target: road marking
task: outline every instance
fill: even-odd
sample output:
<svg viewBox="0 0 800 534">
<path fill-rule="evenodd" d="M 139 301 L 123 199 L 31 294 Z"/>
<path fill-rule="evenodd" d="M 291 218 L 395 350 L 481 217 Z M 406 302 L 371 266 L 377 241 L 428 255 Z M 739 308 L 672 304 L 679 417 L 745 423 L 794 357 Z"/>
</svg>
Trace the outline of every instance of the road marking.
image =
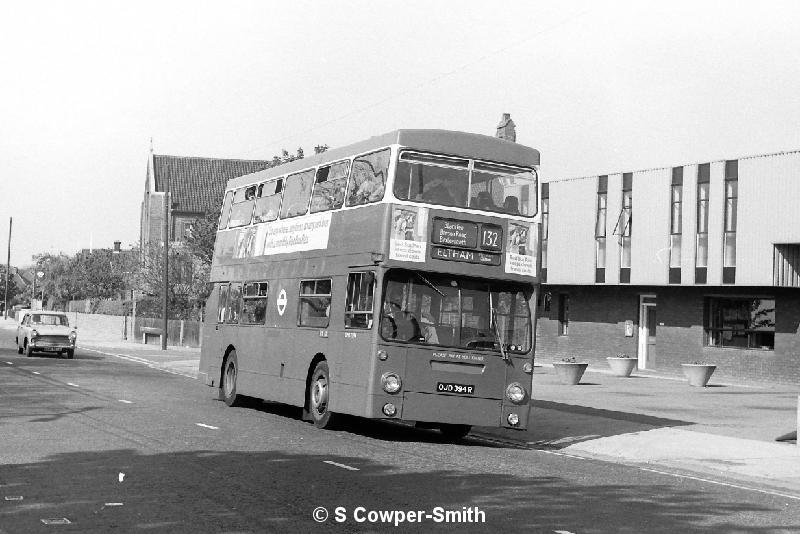
<svg viewBox="0 0 800 534">
<path fill-rule="evenodd" d="M 564 530 L 557 530 L 553 532 L 556 534 L 574 534 L 573 532 Z"/>
<path fill-rule="evenodd" d="M 218 427 L 201 423 L 195 423 L 196 425 L 201 427 L 210 429 L 217 430 L 220 428 Z"/>
<path fill-rule="evenodd" d="M 44 519 L 41 519 L 41 522 L 46 525 L 62 525 L 71 524 L 70 520 L 66 518 L 48 518 Z"/>
<path fill-rule="evenodd" d="M 123 482 L 123 481 L 125 477 L 125 473 L 120 472 L 118 475 L 118 479 L 120 483 Z"/>
<path fill-rule="evenodd" d="M 6 501 L 21 501 L 23 500 L 23 496 L 5 496 L 4 499 Z"/>
<path fill-rule="evenodd" d="M 640 470 L 674 477 L 698 481 L 743 490 L 757 492 L 774 496 L 782 497 L 800 501 L 800 496 L 796 495 L 787 494 L 769 490 L 728 483 L 700 477 L 669 472 L 646 468 L 639 468 Z"/>
<path fill-rule="evenodd" d="M 162 364 L 136 356 L 106 352 L 99 350 L 86 347 L 85 350 L 86 350 L 109 356 L 115 357 L 135 363 L 143 364 L 150 368 L 176 375 L 183 376 L 188 378 L 197 379 L 196 375 L 189 372 L 183 372 L 169 368 Z"/>
<path fill-rule="evenodd" d="M 123 399 L 119 399 L 119 402 L 127 404 L 132 404 L 132 401 L 127 400 Z"/>
<path fill-rule="evenodd" d="M 104 503 L 104 506 L 123 506 L 123 503 L 119 502 L 107 502 L 109 503 Z"/>
<path fill-rule="evenodd" d="M 39 375 L 42 373 L 36 371 L 32 371 L 32 374 Z"/>
<path fill-rule="evenodd" d="M 13 362 L 6 361 L 5 363 L 7 363 L 9 365 L 14 365 Z"/>
<path fill-rule="evenodd" d="M 332 461 L 328 460 L 324 461 L 324 463 L 325 463 L 339 467 L 345 469 L 353 471 L 358 471 L 361 469 L 350 466 Z"/>
<path fill-rule="evenodd" d="M 67 382 L 67 385 L 75 387 L 81 387 L 76 384 L 69 382 Z"/>
</svg>

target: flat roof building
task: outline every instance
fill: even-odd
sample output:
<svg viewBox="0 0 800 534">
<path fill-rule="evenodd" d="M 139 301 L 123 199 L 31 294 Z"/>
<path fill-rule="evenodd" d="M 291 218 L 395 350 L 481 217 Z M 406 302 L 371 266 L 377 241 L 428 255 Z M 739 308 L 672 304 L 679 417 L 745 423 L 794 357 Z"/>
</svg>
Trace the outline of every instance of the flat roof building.
<svg viewBox="0 0 800 534">
<path fill-rule="evenodd" d="M 715 363 L 718 375 L 736 379 L 800 383 L 800 151 L 571 179 L 553 179 L 542 185 L 543 286 L 538 305 L 537 358 L 546 361 L 572 356 L 605 366 L 605 358 L 622 353 L 637 357 L 639 368 L 680 373 L 680 363 Z"/>
</svg>

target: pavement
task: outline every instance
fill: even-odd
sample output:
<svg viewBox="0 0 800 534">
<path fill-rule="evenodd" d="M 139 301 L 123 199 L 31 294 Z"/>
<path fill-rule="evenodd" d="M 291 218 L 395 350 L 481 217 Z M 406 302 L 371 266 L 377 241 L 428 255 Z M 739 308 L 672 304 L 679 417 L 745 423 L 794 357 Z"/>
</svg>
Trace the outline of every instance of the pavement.
<svg viewBox="0 0 800 534">
<path fill-rule="evenodd" d="M 545 363 L 534 368 L 532 411 L 528 430 L 520 431 L 492 428 L 475 428 L 472 433 L 479 437 L 511 442 L 556 454 L 598 459 L 636 466 L 668 475 L 705 480 L 714 483 L 753 489 L 800 500 L 800 449 L 795 440 L 777 442 L 777 438 L 796 431 L 799 420 L 800 386 L 760 383 L 729 383 L 712 377 L 707 388 L 691 387 L 683 377 L 651 372 L 636 372 L 628 378 L 614 376 L 600 365 L 591 364 L 578 385 L 565 385 L 560 382 L 552 366 Z M 81 331 L 77 352 L 100 353 L 197 379 L 200 349 L 170 346 L 164 352 L 157 346 L 110 339 L 108 334 Z M 0 319 L 0 328 L 13 330 L 17 327 L 14 321 Z"/>
</svg>

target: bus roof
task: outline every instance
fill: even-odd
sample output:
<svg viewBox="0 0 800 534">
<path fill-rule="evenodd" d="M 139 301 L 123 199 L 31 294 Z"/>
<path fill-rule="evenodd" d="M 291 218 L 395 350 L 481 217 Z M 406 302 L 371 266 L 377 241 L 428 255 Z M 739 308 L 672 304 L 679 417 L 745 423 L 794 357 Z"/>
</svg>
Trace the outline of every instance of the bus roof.
<svg viewBox="0 0 800 534">
<path fill-rule="evenodd" d="M 540 155 L 538 150 L 509 141 L 486 135 L 435 129 L 401 129 L 373 137 L 363 141 L 337 148 L 312 156 L 250 174 L 231 179 L 228 183 L 227 189 L 232 189 L 322 164 L 396 144 L 424 151 L 447 155 L 458 156 L 529 167 L 540 164 Z"/>
</svg>

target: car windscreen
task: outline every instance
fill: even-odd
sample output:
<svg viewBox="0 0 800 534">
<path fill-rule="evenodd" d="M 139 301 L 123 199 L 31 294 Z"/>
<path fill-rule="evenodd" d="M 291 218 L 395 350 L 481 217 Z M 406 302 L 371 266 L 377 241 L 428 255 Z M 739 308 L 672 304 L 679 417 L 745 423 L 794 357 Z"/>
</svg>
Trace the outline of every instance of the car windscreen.
<svg viewBox="0 0 800 534">
<path fill-rule="evenodd" d="M 68 320 L 66 316 L 62 315 L 46 314 L 32 314 L 31 319 L 31 324 L 44 325 L 65 326 L 69 326 Z"/>
</svg>

